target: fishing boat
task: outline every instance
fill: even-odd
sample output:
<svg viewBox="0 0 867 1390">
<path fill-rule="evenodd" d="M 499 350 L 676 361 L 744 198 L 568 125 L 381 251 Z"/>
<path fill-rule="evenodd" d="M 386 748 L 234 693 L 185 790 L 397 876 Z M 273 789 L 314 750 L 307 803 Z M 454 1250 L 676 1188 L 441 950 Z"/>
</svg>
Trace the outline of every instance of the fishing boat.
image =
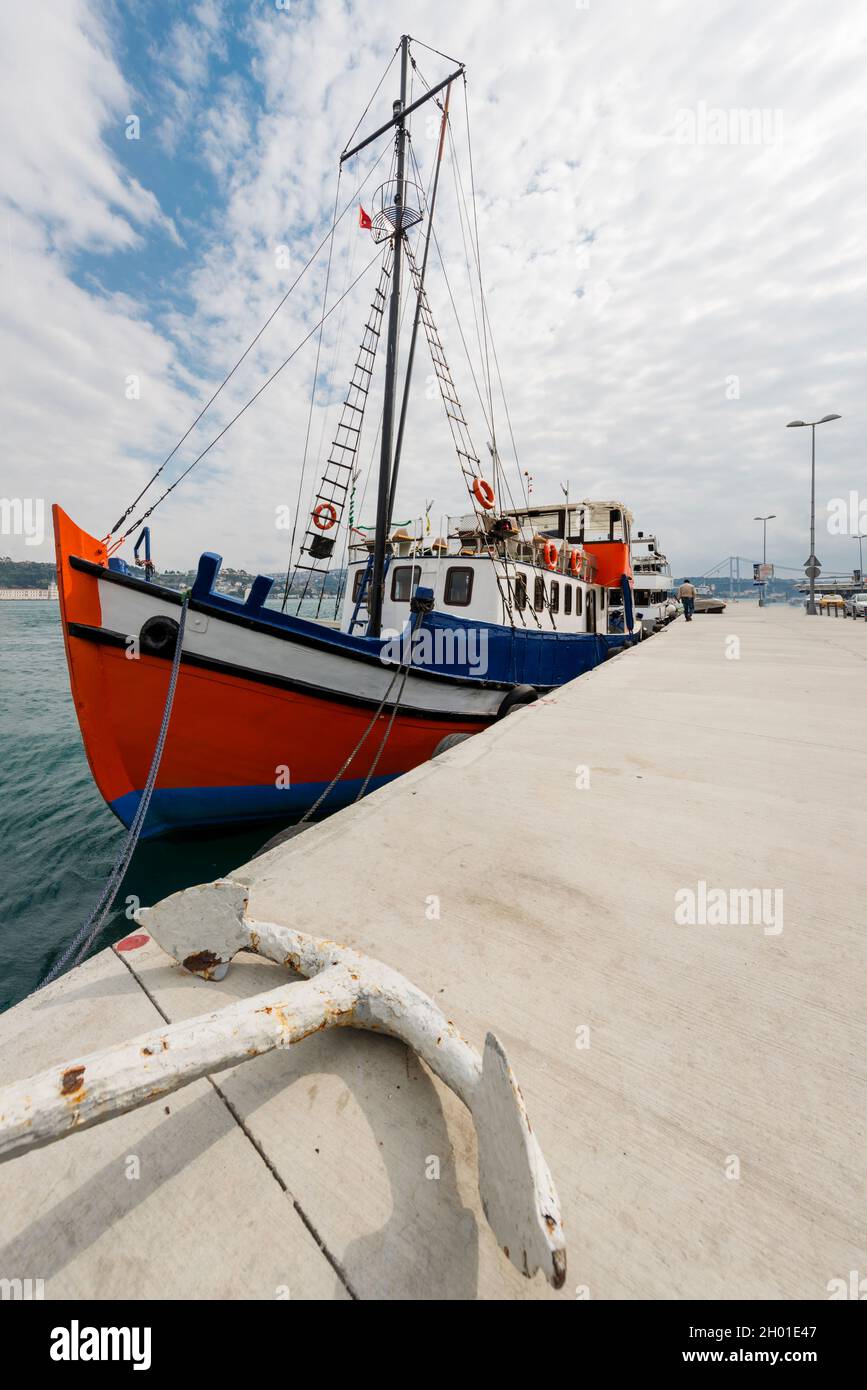
<svg viewBox="0 0 867 1390">
<path fill-rule="evenodd" d="M 298 557 L 290 556 L 290 573 L 314 593 L 343 553 L 347 582 L 338 621 L 289 612 L 289 575 L 281 604 L 273 599 L 273 578 L 259 575 L 243 601 L 219 591 L 220 555 L 202 554 L 190 594 L 153 582 L 148 519 L 181 478 L 131 521 L 148 488 L 126 509 L 109 534 L 97 539 L 55 505 L 54 520 L 63 633 L 74 701 L 91 770 L 103 798 L 125 825 L 133 825 L 154 766 L 158 771 L 142 834 L 332 811 L 427 760 L 455 736 L 470 735 L 590 669 L 642 635 L 633 604 L 630 512 L 621 502 L 578 502 L 547 506 L 512 503 L 497 445 L 491 391 L 484 414 L 490 463 L 485 477 L 429 302 L 427 269 L 439 179 L 450 134 L 450 94 L 466 77 L 463 63 L 416 98 L 408 89 L 408 74 L 419 75 L 413 40 L 403 36 L 392 59 L 400 65 L 400 95 L 387 122 L 340 154 L 340 169 L 377 141 L 392 149 L 392 176 L 359 211 L 359 229 L 373 238 L 375 279 L 363 332 L 327 459 L 300 526 Z M 417 342 L 424 335 L 469 505 L 434 538 L 394 525 L 395 501 Z M 375 526 L 368 532 L 355 524 L 355 490 L 380 338 L 385 340 Z M 439 138 L 425 193 L 407 136 L 412 114 L 434 100 L 440 109 Z M 479 297 L 486 340 L 491 328 L 479 269 Z M 401 367 L 402 308 L 410 336 Z M 117 553 L 138 533 L 131 557 Z M 147 485 L 155 483 L 175 453 L 174 449 Z M 319 249 L 328 249 L 342 212 Z M 324 308 L 318 331 L 340 301 Z M 144 543 L 143 573 L 133 567 Z"/>
<path fill-rule="evenodd" d="M 637 531 L 632 541 L 631 549 L 636 617 L 641 621 L 646 635 L 659 631 L 677 615 L 678 607 L 673 588 L 670 564 L 661 550 L 656 536 Z"/>
</svg>

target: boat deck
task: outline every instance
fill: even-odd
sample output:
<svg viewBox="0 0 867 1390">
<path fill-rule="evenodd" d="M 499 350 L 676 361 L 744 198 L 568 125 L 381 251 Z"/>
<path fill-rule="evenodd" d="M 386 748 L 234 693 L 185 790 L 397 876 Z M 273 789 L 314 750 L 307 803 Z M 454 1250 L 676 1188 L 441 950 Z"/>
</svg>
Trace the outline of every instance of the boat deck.
<svg viewBox="0 0 867 1390">
<path fill-rule="evenodd" d="M 340 939 L 390 963 L 433 996 L 477 1048 L 490 1028 L 504 1041 L 561 1198 L 568 1243 L 568 1279 L 561 1293 L 522 1278 L 501 1255 L 478 1207 L 473 1126 L 461 1103 L 399 1042 L 341 1029 L 203 1080 L 153 1105 L 0 1167 L 1 1277 L 42 1277 L 49 1297 L 267 1298 L 827 1298 L 828 1281 L 867 1269 L 863 1173 L 867 1054 L 863 856 L 858 814 L 867 787 L 867 624 L 807 618 L 800 610 L 742 605 L 667 630 L 248 865 L 252 915 Z M 186 975 L 150 941 L 133 950 L 107 951 L 0 1017 L 0 1080 L 4 1082 L 274 985 L 279 968 L 244 956 L 218 985 Z M 676 894 L 705 882 L 709 889 L 771 889 L 775 924 L 677 925 Z M 432 1155 L 442 1164 L 439 1180 L 426 1177 Z"/>
</svg>

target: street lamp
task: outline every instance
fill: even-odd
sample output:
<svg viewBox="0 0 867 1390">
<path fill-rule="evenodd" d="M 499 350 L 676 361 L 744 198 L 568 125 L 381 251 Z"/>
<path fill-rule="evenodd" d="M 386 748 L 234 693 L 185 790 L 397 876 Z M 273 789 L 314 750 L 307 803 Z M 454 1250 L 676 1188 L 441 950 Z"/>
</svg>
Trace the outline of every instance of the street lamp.
<svg viewBox="0 0 867 1390">
<path fill-rule="evenodd" d="M 768 520 L 775 519 L 776 514 L 769 514 L 766 516 L 758 516 L 753 519 L 763 523 L 763 567 L 766 563 L 766 524 Z M 764 597 L 765 587 L 765 581 L 763 576 L 759 597 L 759 606 L 764 606 L 765 601 Z"/>
<path fill-rule="evenodd" d="M 860 530 L 858 535 L 859 543 L 859 585 L 863 585 L 864 581 L 862 541 L 867 533 L 861 533 Z"/>
<path fill-rule="evenodd" d="M 830 414 L 815 422 L 805 422 L 799 419 L 788 423 L 787 428 L 804 427 L 810 427 L 812 432 L 811 498 L 810 553 L 810 569 L 815 570 L 815 428 L 819 425 L 841 418 L 839 414 Z M 811 573 L 809 577 L 810 584 L 809 597 L 807 608 L 807 615 L 816 615 L 815 594 L 815 573 Z"/>
</svg>

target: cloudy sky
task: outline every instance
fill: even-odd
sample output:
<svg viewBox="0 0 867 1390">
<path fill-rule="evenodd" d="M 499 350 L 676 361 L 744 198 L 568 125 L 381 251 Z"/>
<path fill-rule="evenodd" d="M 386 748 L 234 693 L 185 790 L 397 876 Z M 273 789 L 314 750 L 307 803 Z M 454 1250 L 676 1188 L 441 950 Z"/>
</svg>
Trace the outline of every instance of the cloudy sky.
<svg viewBox="0 0 867 1390">
<path fill-rule="evenodd" d="M 413 0 L 385 5 L 368 0 L 145 0 L 115 5 L 108 0 L 7 0 L 0 18 L 0 146 L 3 252 L 0 364 L 3 372 L 0 497 L 57 500 L 84 527 L 102 536 L 166 456 L 289 287 L 328 228 L 336 195 L 348 210 L 334 239 L 329 305 L 375 255 L 355 210 L 388 171 L 388 141 L 380 141 L 337 177 L 338 159 L 403 32 L 466 62 L 478 220 L 490 319 L 521 466 L 534 477 L 534 501 L 554 500 L 567 480 L 573 496 L 622 497 L 642 528 L 657 530 L 677 572 L 703 572 L 730 553 L 760 559 L 759 513 L 772 511 L 770 558 L 793 567 L 807 559 L 810 431 L 785 430 L 788 419 L 842 415 L 819 434 L 818 555 L 828 569 L 857 564 L 857 541 L 826 533 L 827 501 L 867 493 L 863 430 L 867 288 L 864 108 L 867 9 L 857 0 L 701 0 L 537 0 Z M 315 338 L 151 518 L 158 565 L 188 567 L 207 548 L 246 568 L 276 569 L 287 560 L 288 534 L 275 526 L 276 507 L 297 501 L 316 351 Z M 309 331 L 322 309 L 325 262 L 320 257 L 162 476 L 170 483 Z M 433 499 L 435 517 L 467 506 L 441 407 L 430 395 L 423 346 L 396 513 L 407 519 Z M 327 322 L 308 455 L 308 481 L 327 446 L 374 282 L 370 272 Z M 444 168 L 437 230 L 474 367 L 479 365 L 471 293 L 461 234 L 454 158 Z M 472 384 L 442 270 L 433 255 L 428 290 L 481 455 L 489 434 Z M 454 93 L 453 130 L 459 177 L 468 188 L 466 109 L 461 89 Z M 433 123 L 416 116 L 412 142 L 425 181 L 436 145 Z M 393 67 L 361 130 L 388 119 L 397 73 Z M 2 535 L 0 554 L 50 559 L 50 547 Z M 432 84 L 450 71 L 447 60 L 418 46 L 420 77 Z M 517 474 L 501 403 L 495 399 L 497 436 L 517 494 Z M 375 450 L 376 401 L 361 454 L 364 473 Z M 372 521 L 372 486 L 362 518 Z"/>
</svg>

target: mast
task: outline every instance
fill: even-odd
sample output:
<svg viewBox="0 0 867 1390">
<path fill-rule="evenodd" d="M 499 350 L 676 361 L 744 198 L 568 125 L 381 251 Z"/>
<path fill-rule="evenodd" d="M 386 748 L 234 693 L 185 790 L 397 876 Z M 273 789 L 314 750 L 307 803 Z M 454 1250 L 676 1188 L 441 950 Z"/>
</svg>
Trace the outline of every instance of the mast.
<svg viewBox="0 0 867 1390">
<path fill-rule="evenodd" d="M 388 528 L 392 523 L 412 375 L 422 308 L 423 295 L 433 224 L 449 111 L 451 83 L 446 91 L 441 123 L 439 144 L 431 197 L 428 209 L 428 225 L 420 274 L 413 327 L 410 341 L 398 429 L 390 485 L 388 511 Z"/>
<path fill-rule="evenodd" d="M 368 636 L 380 636 L 384 589 L 385 560 L 390 520 L 390 498 L 393 469 L 393 444 L 395 404 L 397 389 L 399 318 L 402 264 L 407 223 L 413 224 L 419 220 L 418 216 L 406 216 L 406 118 L 464 74 L 463 64 L 407 107 L 407 85 L 410 36 L 401 37 L 401 89 L 399 99 L 394 102 L 392 119 L 341 154 L 341 165 L 391 129 L 395 128 L 396 171 L 395 194 L 392 210 L 394 229 L 392 236 L 394 251 L 387 337 L 381 449 L 378 483 L 376 532 L 368 604 L 369 617 Z"/>
<path fill-rule="evenodd" d="M 385 555 L 388 536 L 394 418 L 398 368 L 398 340 L 403 239 L 405 234 L 401 212 L 405 198 L 405 159 L 406 131 L 405 118 L 409 38 L 405 34 L 401 39 L 401 93 L 393 108 L 396 131 L 396 182 L 395 203 L 397 212 L 393 237 L 394 252 L 387 340 L 381 448 L 378 487 L 376 532 L 369 600 L 369 617 L 368 636 L 380 636 L 384 588 Z"/>
</svg>

